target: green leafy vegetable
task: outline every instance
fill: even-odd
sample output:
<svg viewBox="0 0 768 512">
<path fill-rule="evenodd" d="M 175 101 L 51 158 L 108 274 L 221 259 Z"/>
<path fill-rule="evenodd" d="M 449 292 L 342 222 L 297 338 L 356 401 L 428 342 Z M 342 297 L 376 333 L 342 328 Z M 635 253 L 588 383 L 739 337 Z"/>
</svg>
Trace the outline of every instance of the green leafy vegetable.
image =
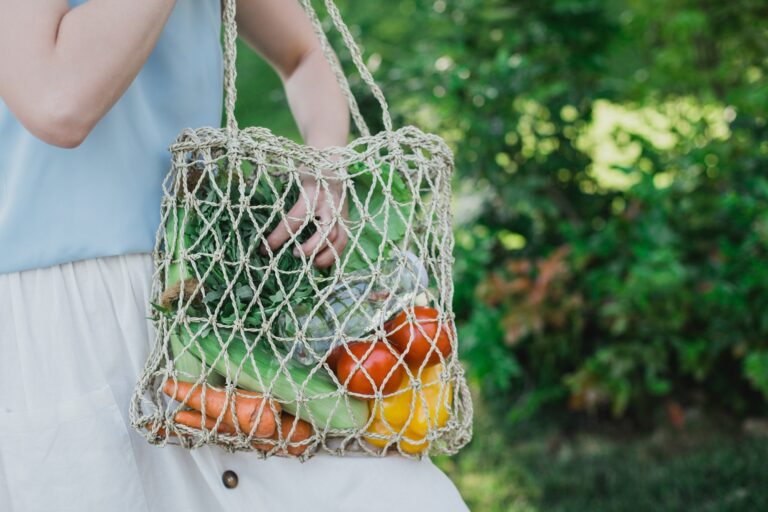
<svg viewBox="0 0 768 512">
<path fill-rule="evenodd" d="M 259 250 L 268 235 L 283 218 L 274 207 L 281 199 L 289 208 L 299 199 L 300 189 L 295 183 L 288 184 L 280 178 L 261 173 L 257 177 L 244 175 L 233 176 L 231 184 L 222 183 L 220 187 L 210 185 L 202 189 L 198 208 L 188 212 L 184 229 L 184 239 L 188 250 L 196 255 L 194 264 L 200 277 L 204 279 L 204 295 L 201 304 L 190 305 L 193 315 L 206 316 L 218 308 L 217 321 L 230 325 L 240 318 L 246 327 L 257 329 L 280 308 L 286 296 L 293 303 L 311 301 L 315 294 L 309 281 L 320 273 L 315 269 L 304 273 L 302 260 L 293 256 L 289 248 L 278 250 L 271 256 Z M 297 237 L 299 243 L 303 242 L 315 231 L 311 222 Z M 275 270 L 270 269 L 272 257 L 277 259 Z M 238 264 L 247 254 L 247 264 L 242 267 Z M 258 303 L 254 300 L 256 291 L 260 294 Z M 188 274 L 198 276 L 187 269 Z"/>
<path fill-rule="evenodd" d="M 351 241 L 347 248 L 344 256 L 349 258 L 343 271 L 350 272 L 370 267 L 368 261 L 376 261 L 380 254 L 383 259 L 389 258 L 392 249 L 400 243 L 405 235 L 413 199 L 413 193 L 398 172 L 393 172 L 392 167 L 388 165 L 382 165 L 379 172 L 367 168 L 362 164 L 357 164 L 349 170 L 355 175 L 354 182 L 355 195 L 371 219 L 364 223 L 360 208 L 354 201 L 350 201 L 349 210 L 349 224 L 354 238 L 359 233 L 357 244 Z"/>
</svg>

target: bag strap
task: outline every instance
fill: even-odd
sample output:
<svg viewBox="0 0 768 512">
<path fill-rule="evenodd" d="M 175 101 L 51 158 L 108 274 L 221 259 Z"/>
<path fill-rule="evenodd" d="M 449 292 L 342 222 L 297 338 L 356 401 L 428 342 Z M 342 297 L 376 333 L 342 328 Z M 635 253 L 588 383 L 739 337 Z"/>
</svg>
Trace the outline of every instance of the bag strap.
<svg viewBox="0 0 768 512">
<path fill-rule="evenodd" d="M 232 134 L 239 129 L 235 115 L 235 105 L 237 96 L 236 83 L 237 30 L 236 21 L 236 0 L 225 0 L 223 17 L 224 31 L 224 86 L 226 127 Z M 361 51 L 333 0 L 324 0 L 324 4 L 334 27 L 340 34 L 358 72 L 379 104 L 382 112 L 382 119 L 385 131 L 392 131 L 392 122 L 386 98 L 364 62 Z M 349 83 L 337 57 L 333 50 L 317 13 L 310 0 L 301 0 L 302 5 L 313 26 L 322 48 L 325 57 L 332 69 L 339 85 L 347 101 L 354 124 L 362 136 L 370 136 L 370 131 L 361 114 L 356 99 L 351 91 Z"/>
<path fill-rule="evenodd" d="M 237 53 L 236 42 L 237 38 L 236 13 L 236 0 L 225 0 L 224 5 L 223 19 L 224 35 L 224 92 L 225 114 L 226 127 L 229 132 L 230 138 L 233 138 L 238 129 L 238 125 L 235 115 L 235 105 L 237 96 L 236 83 L 236 57 Z"/>
</svg>

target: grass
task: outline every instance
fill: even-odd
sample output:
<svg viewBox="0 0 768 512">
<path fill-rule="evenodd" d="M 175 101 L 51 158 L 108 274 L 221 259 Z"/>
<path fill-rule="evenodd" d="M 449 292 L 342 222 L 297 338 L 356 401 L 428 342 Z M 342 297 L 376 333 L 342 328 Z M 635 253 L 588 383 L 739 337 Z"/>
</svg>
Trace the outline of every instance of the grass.
<svg viewBox="0 0 768 512">
<path fill-rule="evenodd" d="M 743 435 L 735 429 L 728 429 L 709 420 L 700 419 L 681 430 L 665 427 L 646 433 L 599 433 L 587 430 L 565 437 L 555 426 L 525 433 L 499 429 L 498 425 L 483 417 L 479 406 L 473 442 L 457 456 L 436 458 L 436 462 L 456 483 L 471 510 L 481 512 L 727 512 L 768 510 L 768 437 Z"/>
<path fill-rule="evenodd" d="M 723 511 L 747 511 L 768 510 L 768 490 L 766 486 L 765 462 L 768 458 L 768 443 L 757 440 L 740 441 L 735 439 L 722 439 L 718 442 L 708 441 L 679 453 L 660 450 L 652 438 L 635 441 L 626 445 L 588 440 L 598 449 L 594 450 L 578 447 L 571 456 L 558 460 L 548 468 L 537 467 L 543 486 L 541 509 L 566 512 L 575 511 Z"/>
</svg>

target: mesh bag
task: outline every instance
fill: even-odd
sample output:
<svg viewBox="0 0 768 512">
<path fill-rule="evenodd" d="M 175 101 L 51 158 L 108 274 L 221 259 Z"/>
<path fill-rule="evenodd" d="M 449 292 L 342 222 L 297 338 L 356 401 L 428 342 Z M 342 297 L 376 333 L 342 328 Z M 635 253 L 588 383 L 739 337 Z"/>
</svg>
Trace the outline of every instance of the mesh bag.
<svg viewBox="0 0 768 512">
<path fill-rule="evenodd" d="M 157 340 L 134 392 L 130 411 L 132 423 L 152 444 L 176 443 L 191 448 L 213 443 L 230 450 L 254 451 L 260 457 L 279 455 L 306 458 L 320 451 L 341 455 L 354 451 L 380 456 L 396 451 L 408 457 L 456 452 L 471 439 L 472 403 L 458 356 L 452 306 L 451 152 L 441 139 L 410 126 L 394 131 L 386 102 L 332 0 L 323 1 L 332 27 L 339 31 L 357 69 L 381 107 L 385 130 L 371 136 L 310 0 L 301 0 L 347 99 L 360 137 L 347 146 L 318 150 L 275 135 L 263 128 L 238 129 L 235 117 L 235 0 L 226 0 L 224 10 L 225 128 L 185 129 L 171 147 L 172 167 L 165 181 L 154 261 L 152 308 Z M 311 213 L 319 191 L 340 190 L 349 212 L 335 206 L 333 223 L 322 223 L 308 213 L 292 231 L 290 240 L 274 251 L 264 241 L 297 202 Z M 333 267 L 321 271 L 313 262 L 318 253 L 296 255 L 293 250 L 313 236 L 325 240 L 333 229 L 344 230 L 349 241 Z"/>
</svg>

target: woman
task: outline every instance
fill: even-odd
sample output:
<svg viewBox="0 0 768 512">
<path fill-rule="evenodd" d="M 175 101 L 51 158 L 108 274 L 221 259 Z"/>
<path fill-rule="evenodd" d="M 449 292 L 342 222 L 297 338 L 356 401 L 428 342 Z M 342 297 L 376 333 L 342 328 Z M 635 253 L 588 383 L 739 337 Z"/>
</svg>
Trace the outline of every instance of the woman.
<svg viewBox="0 0 768 512">
<path fill-rule="evenodd" d="M 0 275 L 0 511 L 50 511 L 379 510 L 467 510 L 454 486 L 429 460 L 414 461 L 395 456 L 383 458 L 318 456 L 306 463 L 276 457 L 263 461 L 248 453 L 231 454 L 212 446 L 190 452 L 174 446 L 155 448 L 130 429 L 127 420 L 128 399 L 152 343 L 147 308 L 152 268 L 150 256 L 159 219 L 160 184 L 169 165 L 166 148 L 181 128 L 220 124 L 222 96 L 221 17 L 220 0 L 36 0 L 0 0 Z M 346 144 L 349 111 L 305 15 L 295 0 L 239 0 L 238 23 L 242 37 L 272 64 L 284 81 L 290 106 L 306 143 L 318 147 Z M 327 222 L 339 201 L 339 190 L 316 194 L 314 212 L 297 203 L 288 217 L 314 215 Z M 327 245 L 318 249 L 315 264 L 328 267 L 347 242 L 342 230 L 334 230 Z M 267 241 L 275 249 L 289 239 L 292 226 L 280 224 Z M 311 239 L 302 247 L 308 255 L 317 249 Z M 304 182 L 305 190 L 315 195 L 314 183 Z"/>
</svg>

